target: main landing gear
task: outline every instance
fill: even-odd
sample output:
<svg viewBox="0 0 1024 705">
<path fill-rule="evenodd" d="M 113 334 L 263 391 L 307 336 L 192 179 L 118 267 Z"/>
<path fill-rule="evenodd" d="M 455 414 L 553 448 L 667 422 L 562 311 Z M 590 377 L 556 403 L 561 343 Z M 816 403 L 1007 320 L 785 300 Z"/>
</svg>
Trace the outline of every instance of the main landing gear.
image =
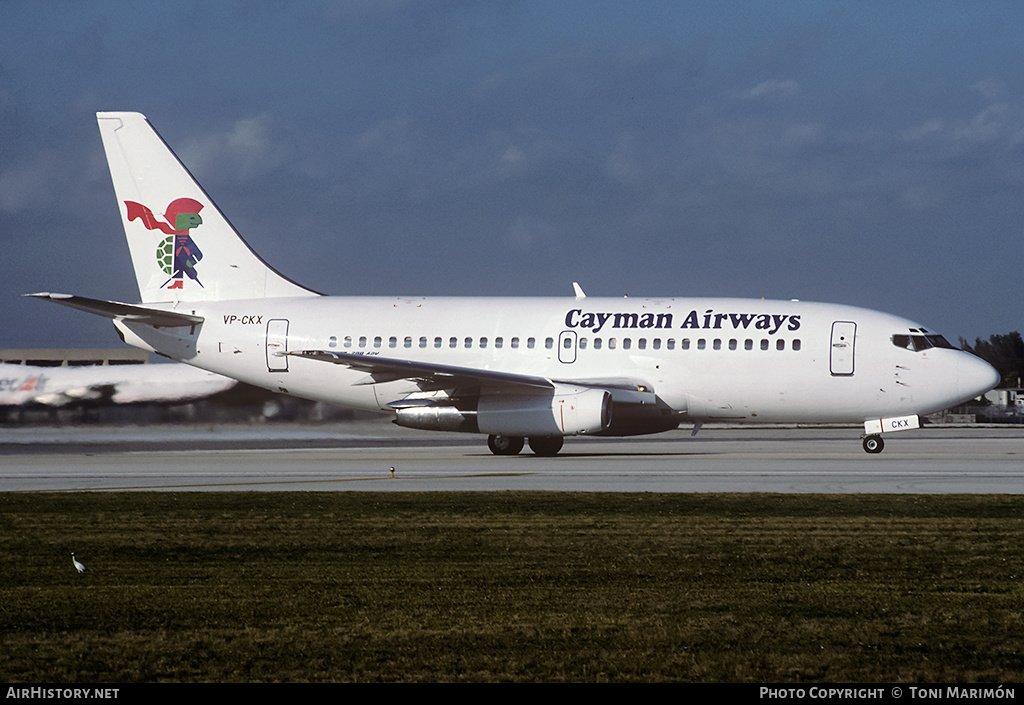
<svg viewBox="0 0 1024 705">
<path fill-rule="evenodd" d="M 863 438 L 863 447 L 866 452 L 870 454 L 876 454 L 881 453 L 884 448 L 884 442 L 881 436 L 876 434 L 872 434 Z"/>
<path fill-rule="evenodd" d="M 490 435 L 488 439 L 488 447 L 494 455 L 516 455 L 522 451 L 525 439 L 521 437 L 513 437 L 497 435 Z M 530 437 L 528 441 L 531 451 L 538 456 L 554 456 L 561 450 L 564 441 L 562 436 L 543 436 L 541 437 Z"/>
</svg>

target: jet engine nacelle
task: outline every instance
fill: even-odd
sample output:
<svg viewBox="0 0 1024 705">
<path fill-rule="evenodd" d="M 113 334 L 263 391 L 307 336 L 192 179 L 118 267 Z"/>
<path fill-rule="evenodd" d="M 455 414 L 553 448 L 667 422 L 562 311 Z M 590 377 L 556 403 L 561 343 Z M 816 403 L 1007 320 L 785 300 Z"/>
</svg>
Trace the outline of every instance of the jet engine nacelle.
<svg viewBox="0 0 1024 705">
<path fill-rule="evenodd" d="M 419 404 L 401 402 L 391 405 L 397 409 L 395 423 L 401 426 L 420 429 L 474 432 L 507 436 L 561 436 L 599 433 L 611 425 L 612 395 L 605 390 L 557 387 L 553 393 L 533 395 L 485 395 L 476 399 L 476 408 L 468 408 L 466 404 L 436 403 Z"/>
<path fill-rule="evenodd" d="M 556 387 L 555 394 L 546 396 L 534 395 L 484 396 L 479 399 L 477 410 L 477 425 L 481 433 L 509 436 L 539 436 L 593 434 L 605 429 L 611 424 L 611 396 L 607 391 L 596 389 L 575 390 L 563 393 Z"/>
</svg>

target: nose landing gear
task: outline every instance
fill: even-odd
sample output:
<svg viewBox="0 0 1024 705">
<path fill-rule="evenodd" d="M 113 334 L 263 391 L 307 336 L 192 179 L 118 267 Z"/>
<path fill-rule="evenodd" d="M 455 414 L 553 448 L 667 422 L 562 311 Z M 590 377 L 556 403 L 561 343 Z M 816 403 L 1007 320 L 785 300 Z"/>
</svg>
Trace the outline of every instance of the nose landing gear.
<svg viewBox="0 0 1024 705">
<path fill-rule="evenodd" d="M 863 438 L 862 444 L 865 451 L 870 454 L 876 454 L 881 453 L 884 448 L 884 441 L 880 435 L 872 434 Z"/>
</svg>

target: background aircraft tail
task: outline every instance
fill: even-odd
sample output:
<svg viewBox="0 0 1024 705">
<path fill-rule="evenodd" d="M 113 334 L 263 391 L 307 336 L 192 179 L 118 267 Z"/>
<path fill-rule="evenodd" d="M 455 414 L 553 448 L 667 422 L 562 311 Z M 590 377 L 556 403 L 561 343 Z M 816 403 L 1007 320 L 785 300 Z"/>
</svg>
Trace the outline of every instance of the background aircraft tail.
<svg viewBox="0 0 1024 705">
<path fill-rule="evenodd" d="M 131 112 L 103 112 L 96 115 L 143 303 L 174 301 L 194 301 L 318 295 L 286 278 L 268 265 L 249 247 L 143 115 Z"/>
</svg>

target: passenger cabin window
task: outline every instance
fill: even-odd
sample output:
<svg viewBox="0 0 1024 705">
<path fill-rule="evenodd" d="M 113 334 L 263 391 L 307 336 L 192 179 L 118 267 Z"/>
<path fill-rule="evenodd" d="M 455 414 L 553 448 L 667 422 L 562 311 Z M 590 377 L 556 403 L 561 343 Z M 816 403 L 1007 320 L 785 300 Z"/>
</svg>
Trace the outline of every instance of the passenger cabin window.
<svg viewBox="0 0 1024 705">
<path fill-rule="evenodd" d="M 891 341 L 895 347 L 917 352 L 933 348 L 957 349 L 942 336 L 923 332 L 915 334 L 912 329 L 911 334 L 892 334 Z M 634 341 L 630 338 L 619 339 L 594 337 L 592 341 L 592 348 L 597 351 L 605 347 L 610 350 L 616 349 L 620 343 L 623 350 L 630 350 L 635 342 L 637 350 L 646 350 L 649 342 L 654 350 L 662 349 L 662 338 L 651 339 L 641 338 Z M 696 339 L 696 350 L 706 350 L 710 341 L 713 350 L 740 350 L 739 339 Z M 470 350 L 476 345 L 483 350 L 490 344 L 497 348 L 504 347 L 504 337 L 491 338 L 481 337 L 477 339 L 468 336 L 461 339 L 462 346 Z M 742 350 L 753 350 L 758 345 L 763 352 L 771 349 L 771 339 L 764 338 L 757 341 L 745 338 L 742 342 Z M 369 337 L 360 335 L 357 340 L 348 334 L 342 338 L 342 344 L 346 349 L 357 345 L 360 349 L 369 346 Z M 560 342 L 567 351 L 577 345 L 581 350 L 588 347 L 587 337 L 572 338 L 567 337 Z M 401 341 L 405 348 L 412 348 L 417 339 L 412 336 L 404 336 Z M 683 338 L 678 341 L 679 349 L 691 350 L 691 339 Z M 790 350 L 800 351 L 802 344 L 800 338 L 789 341 Z M 785 351 L 787 343 L 785 339 L 775 339 L 775 350 Z M 557 347 L 554 338 L 548 337 L 544 339 L 544 347 L 549 350 Z M 399 346 L 398 336 L 388 336 L 387 345 L 393 349 Z M 664 340 L 664 347 L 669 350 L 676 349 L 676 339 L 669 338 Z M 384 344 L 383 336 L 375 336 L 372 341 L 373 348 L 381 348 Z M 447 341 L 450 348 L 459 348 L 460 338 L 453 336 Z M 428 348 L 429 337 L 419 336 L 418 341 L 419 348 Z M 445 341 L 440 335 L 433 338 L 433 347 L 442 348 Z M 338 347 L 338 336 L 328 336 L 328 348 Z M 509 343 L 511 348 L 519 349 L 520 337 L 511 337 Z M 538 340 L 530 336 L 526 341 L 526 347 L 533 350 Z"/>
</svg>

